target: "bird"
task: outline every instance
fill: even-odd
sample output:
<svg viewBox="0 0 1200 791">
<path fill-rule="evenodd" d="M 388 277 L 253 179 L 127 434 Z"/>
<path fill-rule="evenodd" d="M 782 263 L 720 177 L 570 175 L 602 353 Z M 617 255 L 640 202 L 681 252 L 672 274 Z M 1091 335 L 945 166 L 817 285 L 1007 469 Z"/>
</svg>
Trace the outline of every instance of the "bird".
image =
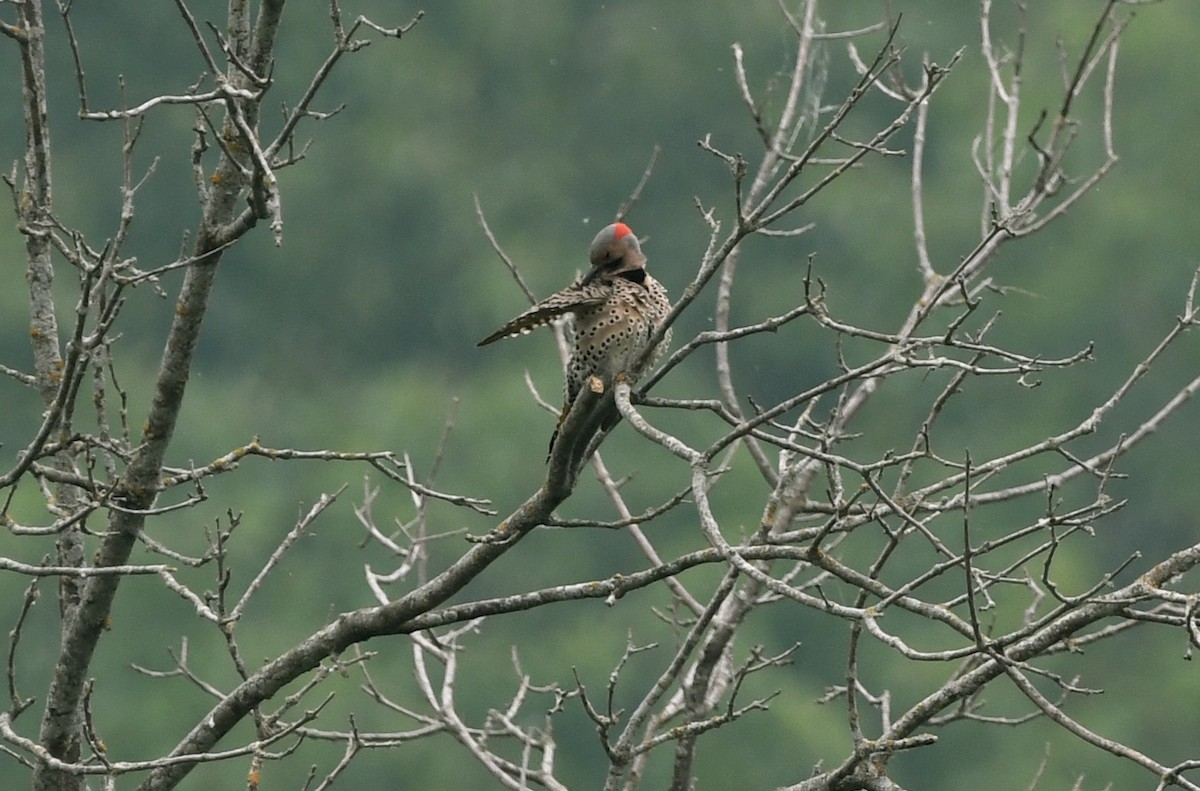
<svg viewBox="0 0 1200 791">
<path fill-rule="evenodd" d="M 619 375 L 634 385 L 642 372 L 633 368 L 647 347 L 653 334 L 669 313 L 671 304 L 665 287 L 647 272 L 647 261 L 637 237 L 626 223 L 617 222 L 604 227 L 591 243 L 589 254 L 591 268 L 567 287 L 544 299 L 511 320 L 476 344 L 482 347 L 504 338 L 525 334 L 563 317 L 569 317 L 571 350 L 564 381 L 564 406 L 550 446 L 552 452 L 558 432 L 571 406 L 585 385 L 600 393 Z M 641 368 L 650 367 L 668 348 L 671 334 L 669 328 Z"/>
</svg>

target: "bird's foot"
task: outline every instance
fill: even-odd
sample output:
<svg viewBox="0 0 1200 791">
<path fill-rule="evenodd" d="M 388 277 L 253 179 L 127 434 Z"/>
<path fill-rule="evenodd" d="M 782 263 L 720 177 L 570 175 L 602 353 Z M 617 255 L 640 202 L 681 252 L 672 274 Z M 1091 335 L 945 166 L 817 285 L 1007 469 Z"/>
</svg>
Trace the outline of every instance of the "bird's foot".
<svg viewBox="0 0 1200 791">
<path fill-rule="evenodd" d="M 605 389 L 604 381 L 597 376 L 593 375 L 589 377 L 588 382 L 589 389 L 596 394 L 602 394 Z"/>
</svg>

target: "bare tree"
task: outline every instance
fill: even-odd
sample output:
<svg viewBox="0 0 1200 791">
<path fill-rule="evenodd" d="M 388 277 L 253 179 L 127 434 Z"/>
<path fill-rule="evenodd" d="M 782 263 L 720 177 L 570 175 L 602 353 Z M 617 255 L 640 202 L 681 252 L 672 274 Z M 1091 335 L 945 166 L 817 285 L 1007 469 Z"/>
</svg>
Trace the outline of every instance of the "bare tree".
<svg viewBox="0 0 1200 791">
<path fill-rule="evenodd" d="M 699 146 L 729 170 L 732 211 L 696 203 L 710 235 L 706 250 L 657 337 L 703 297 L 713 300 L 715 326 L 685 339 L 635 390 L 623 377 L 582 393 L 566 415 L 541 485 L 514 511 L 434 574 L 428 546 L 449 531 L 427 512 L 436 500 L 490 516 L 487 500 L 439 491 L 396 451 L 307 451 L 248 443 L 205 465 L 182 467 L 169 462 L 172 439 L 221 256 L 263 220 L 278 240 L 285 227 L 277 172 L 304 159 L 294 140 L 299 126 L 324 117 L 312 103 L 331 71 L 372 36 L 400 39 L 418 20 L 392 29 L 362 17 L 347 25 L 333 2 L 331 54 L 272 131 L 259 118 L 272 78 L 281 0 L 231 4 L 226 28 L 205 30 L 179 1 L 182 24 L 209 68 L 206 79 L 185 89 L 105 111 L 92 108 L 68 2 L 58 6 L 75 60 L 82 118 L 120 124 L 124 134 L 122 212 L 110 239 L 97 245 L 58 216 L 52 199 L 44 19 L 40 0 L 23 0 L 1 28 L 21 54 L 26 155 L 7 177 L 27 255 L 34 369 L 2 372 L 39 392 L 46 412 L 14 464 L 0 479 L 10 505 L 20 484 L 36 487 L 44 502 L 44 521 L 21 525 L 4 510 L 9 536 L 46 554 L 43 564 L 0 558 L 5 589 L 28 582 L 6 655 L 10 704 L 0 715 L 0 743 L 9 763 L 26 768 L 36 789 L 81 789 L 91 777 L 111 788 L 129 778 L 141 790 L 174 788 L 190 773 L 229 760 L 244 762 L 253 789 L 265 763 L 298 754 L 309 741 L 339 742 L 344 755 L 304 787 L 328 788 L 362 752 L 447 734 L 503 788 L 563 788 L 553 723 L 570 710 L 590 717 L 607 764 L 606 790 L 643 786 L 654 755 L 671 754 L 670 787 L 692 788 L 706 733 L 737 733 L 739 719 L 792 701 L 742 692 L 748 678 L 789 664 L 800 646 L 745 649 L 734 642 L 757 610 L 802 614 L 845 637 L 844 677 L 821 702 L 845 706 L 842 755 L 826 764 L 814 754 L 789 782 L 792 789 L 900 789 L 894 777 L 908 750 L 933 749 L 941 733 L 967 722 L 1003 727 L 1043 717 L 1080 740 L 1146 770 L 1160 787 L 1199 788 L 1200 757 L 1174 762 L 1068 714 L 1068 702 L 1093 691 L 1058 661 L 1085 646 L 1097 650 L 1138 626 L 1200 645 L 1197 600 L 1179 579 L 1200 561 L 1200 543 L 1163 551 L 1134 576 L 1131 558 L 1080 586 L 1060 577 L 1065 556 L 1088 552 L 1095 524 L 1126 505 L 1108 493 L 1123 457 L 1157 430 L 1200 388 L 1195 377 L 1144 416 L 1116 409 L 1197 320 L 1196 279 L 1180 285 L 1178 313 L 1126 378 L 1077 421 L 1028 443 L 1006 438 L 980 447 L 946 427 L 944 416 L 991 386 L 1054 387 L 1055 374 L 1094 357 L 1090 346 L 1064 354 L 994 344 L 997 253 L 1063 218 L 1115 166 L 1115 77 L 1127 3 L 1107 1 L 1078 52 L 1063 51 L 1057 104 L 1030 128 L 1022 127 L 1025 22 L 1019 4 L 1015 49 L 1000 47 L 990 0 L 980 3 L 981 52 L 990 79 L 972 152 L 981 213 L 976 243 L 948 265 L 929 251 L 923 178 L 930 111 L 964 51 L 905 71 L 894 19 L 861 30 L 827 31 L 814 0 L 781 11 L 794 34 L 791 66 L 770 106 L 753 86 L 740 45 L 733 49 L 736 84 L 761 146 L 753 157 L 730 153 L 710 135 Z M 322 495 L 238 589 L 229 573 L 240 518 L 231 511 L 199 557 L 180 551 L 152 529 L 156 518 L 202 501 L 205 482 L 255 457 L 365 464 L 382 483 L 369 485 L 354 513 L 390 571 L 366 570 L 364 583 L 379 603 L 341 614 L 258 667 L 246 660 L 234 628 L 281 559 L 338 495 Z M 849 174 L 901 154 L 911 163 L 912 245 L 924 286 L 896 327 L 864 326 L 841 317 L 814 257 L 797 281 L 804 297 L 786 312 L 734 326 L 735 285 L 752 237 L 802 261 L 803 211 Z M 183 597 L 225 653 L 239 681 L 224 689 L 191 664 L 184 641 L 172 669 L 146 675 L 186 677 L 212 705 L 161 755 L 140 760 L 110 756 L 90 712 L 92 661 L 124 579 L 149 574 L 167 597 Z M 615 608 L 631 590 L 664 588 L 673 606 L 645 629 L 670 648 L 643 687 L 630 670 L 652 644 L 631 636 L 603 691 L 576 677 L 542 682 L 525 673 L 514 645 L 515 694 L 475 722 L 458 703 L 460 662 L 483 619 L 571 600 L 601 599 Z M 164 266 L 141 270 L 124 249 L 142 180 L 133 163 L 142 118 L 168 104 L 190 104 L 197 114 L 192 161 L 202 216 L 190 251 Z M 626 530 L 646 557 L 642 570 L 489 598 L 451 599 L 537 528 Z M 179 268 L 184 273 L 157 380 L 136 438 L 111 363 L 112 343 L 130 292 Z M 796 321 L 828 340 L 837 372 L 765 405 L 747 396 L 733 365 L 747 337 L 785 331 Z M 637 514 L 599 451 L 617 413 L 653 452 L 676 457 L 687 486 Z M 57 580 L 61 635 L 50 685 L 37 699 L 23 696 L 25 624 L 45 576 Z M 384 635 L 405 635 L 419 706 L 393 700 L 360 644 Z M 326 720 L 321 692 L 344 673 L 361 679 L 362 706 L 403 724 L 378 731 Z M 916 376 L 937 384 L 916 411 L 895 409 L 893 437 L 864 443 L 855 428 L 867 406 L 906 398 L 902 383 Z M 670 399 L 649 393 L 679 365 L 711 353 L 718 398 Z M 555 515 L 590 465 L 616 519 L 568 520 Z M 646 527 L 666 514 L 683 514 L 699 528 L 693 550 L 667 556 Z M 766 488 L 760 503 L 736 502 L 736 523 L 717 516 L 732 473 L 747 466 Z M 409 491 L 413 510 L 398 532 L 382 527 L 375 504 L 382 485 Z M 64 261 L 77 286 L 71 327 L 56 324 L 52 260 Z M 1024 712 L 1010 717 L 982 713 L 981 694 L 1006 685 L 1020 692 Z M 831 105 L 821 94 L 830 68 L 854 69 L 856 83 Z M 902 691 L 889 688 L 880 667 L 923 666 Z M 1071 146 L 1087 135 L 1100 155 L 1083 172 Z M 687 572 L 703 565 L 722 571 L 715 588 L 692 582 Z M 680 432 L 664 431 L 669 411 L 701 415 Z M 484 231 L 523 288 L 521 276 L 484 220 Z M 161 557 L 161 563 L 133 562 L 134 549 Z M 1094 119 L 1076 109 L 1085 97 L 1100 110 Z M 867 648 L 884 650 L 886 662 L 863 661 Z M 238 739 L 232 731 L 249 721 L 254 737 Z M 79 396 L 90 386 L 94 414 Z M 868 134 L 850 132 L 882 117 Z"/>
</svg>

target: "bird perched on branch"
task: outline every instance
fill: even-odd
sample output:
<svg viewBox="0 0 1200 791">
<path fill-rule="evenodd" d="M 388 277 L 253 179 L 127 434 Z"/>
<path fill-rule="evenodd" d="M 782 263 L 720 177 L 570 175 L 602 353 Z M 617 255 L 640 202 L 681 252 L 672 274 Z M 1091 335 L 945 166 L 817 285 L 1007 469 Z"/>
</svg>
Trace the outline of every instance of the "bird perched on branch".
<svg viewBox="0 0 1200 791">
<path fill-rule="evenodd" d="M 665 288 L 646 271 L 646 260 L 637 238 L 626 223 L 617 222 L 602 229 L 592 242 L 589 253 L 591 269 L 572 284 L 541 301 L 478 343 L 481 347 L 500 339 L 530 332 L 559 318 L 569 316 L 572 346 L 564 384 L 564 408 L 559 421 L 560 426 L 576 397 L 585 385 L 599 392 L 610 385 L 616 375 L 623 374 L 630 383 L 635 383 L 641 371 L 632 369 L 671 308 Z M 670 338 L 669 330 L 644 365 L 650 366 L 667 348 Z"/>
</svg>

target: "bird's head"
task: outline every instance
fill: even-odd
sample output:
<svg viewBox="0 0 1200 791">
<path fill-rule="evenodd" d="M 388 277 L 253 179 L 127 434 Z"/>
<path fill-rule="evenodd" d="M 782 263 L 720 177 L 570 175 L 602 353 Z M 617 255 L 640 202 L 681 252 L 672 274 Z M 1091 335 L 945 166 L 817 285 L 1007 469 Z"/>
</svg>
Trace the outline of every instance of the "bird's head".
<svg viewBox="0 0 1200 791">
<path fill-rule="evenodd" d="M 598 278 L 609 280 L 618 276 L 624 276 L 640 283 L 639 273 L 644 278 L 646 259 L 642 252 L 637 238 L 626 224 L 619 222 L 607 226 L 598 233 L 590 246 L 589 257 L 593 268 L 585 278 L 585 282 Z"/>
</svg>

